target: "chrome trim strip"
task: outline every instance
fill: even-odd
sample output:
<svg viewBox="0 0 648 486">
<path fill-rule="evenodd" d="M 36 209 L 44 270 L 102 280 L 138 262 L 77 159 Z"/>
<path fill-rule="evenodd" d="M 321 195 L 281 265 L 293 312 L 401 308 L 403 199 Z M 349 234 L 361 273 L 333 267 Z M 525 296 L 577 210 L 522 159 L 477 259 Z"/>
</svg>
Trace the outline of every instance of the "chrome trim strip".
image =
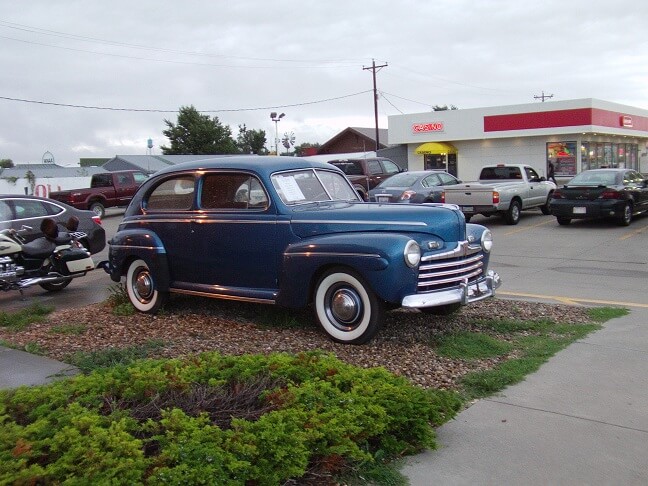
<svg viewBox="0 0 648 486">
<path fill-rule="evenodd" d="M 230 300 L 248 302 L 254 303 L 271 304 L 275 304 L 275 300 L 267 299 L 251 298 L 238 296 L 234 296 L 225 294 L 218 294 L 207 292 L 195 291 L 182 289 L 170 288 L 169 291 L 173 293 L 185 294 L 190 295 L 199 296 L 218 299 L 225 300 Z"/>
<path fill-rule="evenodd" d="M 310 252 L 297 252 L 293 253 L 287 252 L 283 255 L 287 257 L 292 256 L 303 256 L 307 257 L 314 256 L 332 256 L 355 257 L 360 257 L 381 258 L 381 256 L 377 254 L 348 253 L 328 252 L 321 252 L 314 251 Z"/>
<path fill-rule="evenodd" d="M 440 272 L 436 272 L 428 274 L 419 274 L 419 280 L 426 279 L 433 279 L 432 281 L 434 282 L 437 276 L 457 275 L 461 273 L 469 272 L 477 269 L 483 267 L 483 262 L 478 262 L 473 265 L 468 266 L 458 269 L 448 270 Z"/>
<path fill-rule="evenodd" d="M 295 224 L 354 224 L 375 225 L 379 224 L 384 225 L 396 225 L 415 226 L 419 227 L 422 226 L 426 227 L 428 225 L 424 222 L 404 221 L 380 221 L 380 222 L 368 220 L 293 220 L 292 223 Z"/>
<path fill-rule="evenodd" d="M 129 245 L 119 245 L 108 243 L 111 247 L 111 248 L 118 249 L 136 249 L 155 250 L 160 251 L 165 253 L 166 252 L 164 247 L 158 246 L 151 246 Z"/>
</svg>

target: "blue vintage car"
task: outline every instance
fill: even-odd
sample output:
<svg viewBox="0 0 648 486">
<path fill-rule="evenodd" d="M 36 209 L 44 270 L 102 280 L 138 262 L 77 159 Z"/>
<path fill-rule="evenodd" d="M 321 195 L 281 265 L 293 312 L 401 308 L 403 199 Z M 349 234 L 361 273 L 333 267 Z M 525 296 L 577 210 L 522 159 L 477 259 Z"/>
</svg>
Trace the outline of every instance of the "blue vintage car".
<svg viewBox="0 0 648 486">
<path fill-rule="evenodd" d="M 300 308 L 312 304 L 320 327 L 335 341 L 358 344 L 369 341 L 379 330 L 385 310 L 400 307 L 416 308 L 432 314 L 454 312 L 462 305 L 493 296 L 500 282 L 498 274 L 487 269 L 492 243 L 491 231 L 480 225 L 466 224 L 462 213 L 455 205 L 411 205 L 364 203 L 340 170 L 329 164 L 288 157 L 231 156 L 218 157 L 177 165 L 157 172 L 141 186 L 129 206 L 115 236 L 110 240 L 109 261 L 103 265 L 116 283 L 125 277 L 128 296 L 138 311 L 153 313 L 160 309 L 171 292 Z"/>
</svg>

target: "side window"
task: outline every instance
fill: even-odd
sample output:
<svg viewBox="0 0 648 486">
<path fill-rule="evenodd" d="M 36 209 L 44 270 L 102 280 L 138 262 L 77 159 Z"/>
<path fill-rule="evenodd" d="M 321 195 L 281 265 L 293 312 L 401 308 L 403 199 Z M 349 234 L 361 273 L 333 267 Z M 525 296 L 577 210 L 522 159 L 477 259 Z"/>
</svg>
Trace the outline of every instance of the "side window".
<svg viewBox="0 0 648 486">
<path fill-rule="evenodd" d="M 120 186 L 121 184 L 121 186 L 130 184 L 130 181 L 128 175 L 124 174 L 119 174 L 117 177 L 117 181 Z"/>
<path fill-rule="evenodd" d="M 14 210 L 16 215 L 16 219 L 34 218 L 41 217 L 45 217 L 49 215 L 46 208 L 42 202 L 37 200 L 32 200 L 25 199 L 21 200 L 16 200 L 14 203 Z"/>
<path fill-rule="evenodd" d="M 394 163 L 388 160 L 383 160 L 382 163 L 386 174 L 394 174 L 400 172 L 400 170 L 398 166 Z"/>
<path fill-rule="evenodd" d="M 368 161 L 367 164 L 368 174 L 371 175 L 381 174 L 383 171 L 382 166 L 381 166 L 379 161 L 375 160 L 377 161 Z"/>
<path fill-rule="evenodd" d="M 264 209 L 268 207 L 268 198 L 262 186 L 258 180 L 248 174 L 236 173 L 218 173 L 205 176 L 201 191 L 200 204 L 200 208 L 211 209 Z"/>
<path fill-rule="evenodd" d="M 432 174 L 432 175 L 427 176 L 421 183 L 423 187 L 431 187 L 439 185 L 439 180 L 436 174 Z"/>
<path fill-rule="evenodd" d="M 12 213 L 11 209 L 8 204 L 3 201 L 0 201 L 0 221 L 8 221 L 12 219 Z"/>
<path fill-rule="evenodd" d="M 458 183 L 457 179 L 449 174 L 443 173 L 438 174 L 438 175 L 441 181 L 441 185 L 447 186 L 448 185 L 454 185 Z"/>
<path fill-rule="evenodd" d="M 135 183 L 140 184 L 144 182 L 147 178 L 147 177 L 145 174 L 137 172 L 133 173 L 133 176 Z"/>
<path fill-rule="evenodd" d="M 536 182 L 540 180 L 539 176 L 535 170 L 529 167 L 525 167 L 525 172 L 526 170 L 527 177 L 530 182 Z"/>
<path fill-rule="evenodd" d="M 166 180 L 157 186 L 150 194 L 146 202 L 146 208 L 150 210 L 185 210 L 189 209 L 193 206 L 194 186 L 194 178 L 191 176 L 181 176 Z"/>
</svg>

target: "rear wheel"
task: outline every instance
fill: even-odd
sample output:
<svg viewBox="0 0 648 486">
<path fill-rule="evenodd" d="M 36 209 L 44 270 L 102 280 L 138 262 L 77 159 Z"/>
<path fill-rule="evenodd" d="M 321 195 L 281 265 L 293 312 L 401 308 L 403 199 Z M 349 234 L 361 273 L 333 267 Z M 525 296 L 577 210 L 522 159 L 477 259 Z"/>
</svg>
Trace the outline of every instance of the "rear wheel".
<svg viewBox="0 0 648 486">
<path fill-rule="evenodd" d="M 425 314 L 432 315 L 445 316 L 453 314 L 459 311 L 461 307 L 461 303 L 454 303 L 440 306 L 420 308 L 420 311 Z"/>
<path fill-rule="evenodd" d="M 362 344 L 368 342 L 378 331 L 382 323 L 384 312 L 383 304 L 361 277 L 350 270 L 343 268 L 335 268 L 330 270 L 321 277 L 316 286 L 314 295 L 315 313 L 320 326 L 332 340 L 343 343 L 352 344 Z"/>
<path fill-rule="evenodd" d="M 70 284 L 72 280 L 71 278 L 70 278 L 63 281 L 54 283 L 55 282 L 48 282 L 39 284 L 41 288 L 51 292 L 61 291 L 62 290 Z"/>
<path fill-rule="evenodd" d="M 154 277 L 147 264 L 142 260 L 135 260 L 130 265 L 127 272 L 126 281 L 126 286 L 128 297 L 135 308 L 140 311 L 146 313 L 156 313 L 164 304 L 168 297 L 168 293 L 159 291 L 156 284 Z"/>
<path fill-rule="evenodd" d="M 626 204 L 623 209 L 623 211 L 618 221 L 618 224 L 622 226 L 627 226 L 631 224 L 633 214 L 632 213 L 633 209 L 631 203 L 626 203 Z"/>
<path fill-rule="evenodd" d="M 464 215 L 465 217 L 465 221 L 466 223 L 470 222 L 472 216 L 468 215 Z"/>
<path fill-rule="evenodd" d="M 89 210 L 95 213 L 95 215 L 100 216 L 98 217 L 103 218 L 105 215 L 105 209 L 102 203 L 98 202 L 94 202 L 89 206 Z"/>
<path fill-rule="evenodd" d="M 519 223 L 521 210 L 521 205 L 518 200 L 512 200 L 509 208 L 506 212 L 504 216 L 505 222 L 509 225 L 515 225 Z"/>
<path fill-rule="evenodd" d="M 557 217 L 557 221 L 559 225 L 568 225 L 571 223 L 571 219 L 566 217 Z"/>
</svg>

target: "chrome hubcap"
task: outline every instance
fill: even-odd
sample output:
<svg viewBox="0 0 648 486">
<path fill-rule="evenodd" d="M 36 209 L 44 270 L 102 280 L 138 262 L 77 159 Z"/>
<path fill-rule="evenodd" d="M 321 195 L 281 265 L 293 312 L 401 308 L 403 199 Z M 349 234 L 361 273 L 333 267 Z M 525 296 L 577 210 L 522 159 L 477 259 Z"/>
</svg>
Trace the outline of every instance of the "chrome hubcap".
<svg viewBox="0 0 648 486">
<path fill-rule="evenodd" d="M 153 294 L 153 282 L 149 273 L 144 271 L 137 274 L 134 284 L 134 288 L 140 301 L 145 302 L 149 301 Z"/>
<path fill-rule="evenodd" d="M 359 296 L 351 289 L 341 288 L 333 291 L 329 300 L 330 304 L 328 312 L 334 325 L 340 329 L 348 331 L 358 320 L 361 314 L 362 304 Z"/>
</svg>

